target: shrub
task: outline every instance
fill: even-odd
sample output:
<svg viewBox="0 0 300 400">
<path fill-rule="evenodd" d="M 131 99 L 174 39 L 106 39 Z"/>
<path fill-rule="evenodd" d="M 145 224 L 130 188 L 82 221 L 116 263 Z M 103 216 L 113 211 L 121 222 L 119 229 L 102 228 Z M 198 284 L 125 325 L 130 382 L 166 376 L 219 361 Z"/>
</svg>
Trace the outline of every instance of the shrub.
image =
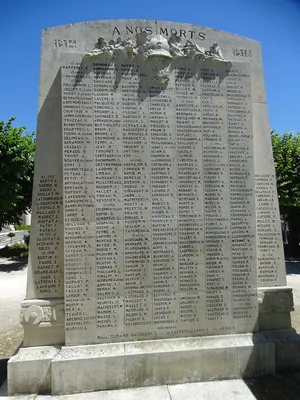
<svg viewBox="0 0 300 400">
<path fill-rule="evenodd" d="M 24 258 L 28 256 L 28 245 L 25 243 L 15 243 L 10 246 L 5 246 L 4 248 L 0 249 L 0 257 L 11 258 Z"/>
</svg>

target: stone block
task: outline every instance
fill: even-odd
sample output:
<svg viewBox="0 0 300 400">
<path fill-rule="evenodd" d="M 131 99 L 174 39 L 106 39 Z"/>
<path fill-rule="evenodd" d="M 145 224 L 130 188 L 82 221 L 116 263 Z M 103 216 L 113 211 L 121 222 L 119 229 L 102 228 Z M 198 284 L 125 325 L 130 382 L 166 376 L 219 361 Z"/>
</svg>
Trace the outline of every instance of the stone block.
<svg viewBox="0 0 300 400">
<path fill-rule="evenodd" d="M 10 395 L 34 393 L 38 393 L 51 392 L 51 360 L 59 353 L 60 349 L 59 347 L 49 346 L 44 347 L 20 348 L 17 354 L 10 358 L 8 365 L 8 394 Z"/>
<path fill-rule="evenodd" d="M 125 378 L 126 370 L 124 344 L 109 344 L 99 346 L 93 345 L 89 346 L 63 347 L 60 353 L 53 359 L 51 367 L 52 375 L 52 394 L 58 394 L 75 393 L 92 391 L 117 389 L 125 387 Z"/>
<path fill-rule="evenodd" d="M 52 394 L 58 394 L 75 393 L 89 391 L 170 384 L 235 378 L 244 376 L 270 374 L 275 372 L 275 347 L 260 335 L 239 335 L 217 336 L 197 338 L 184 338 L 150 341 L 82 346 L 63 347 L 61 352 L 52 360 Z"/>
<path fill-rule="evenodd" d="M 276 373 L 281 372 L 295 370 L 300 370 L 300 335 L 293 329 L 286 330 L 268 331 L 263 333 L 266 338 L 269 342 L 273 342 L 275 347 L 276 367 Z"/>
<path fill-rule="evenodd" d="M 58 299 L 49 299 L 45 300 L 37 299 L 23 300 L 21 307 L 21 321 L 24 331 L 24 336 L 23 345 L 24 347 L 56 345 L 60 345 L 64 344 L 65 340 L 64 322 L 65 318 L 64 307 L 64 299 L 60 298 Z"/>
<path fill-rule="evenodd" d="M 273 329 L 273 330 L 282 329 L 286 329 L 291 327 L 291 319 L 290 312 L 286 312 L 284 313 L 276 313 L 278 314 L 271 313 L 267 313 L 259 314 L 259 326 L 261 331 Z"/>
<path fill-rule="evenodd" d="M 275 344 L 268 340 L 261 334 L 258 333 L 254 335 L 244 335 L 238 338 L 238 372 L 237 376 L 243 378 L 257 376 L 271 375 L 275 373 Z"/>
<path fill-rule="evenodd" d="M 291 321 L 290 312 L 294 310 L 293 295 L 291 287 L 281 286 L 276 287 L 259 287 L 258 290 L 259 316 L 258 321 L 259 329 L 260 331 L 277 330 L 287 329 L 291 328 Z"/>
</svg>

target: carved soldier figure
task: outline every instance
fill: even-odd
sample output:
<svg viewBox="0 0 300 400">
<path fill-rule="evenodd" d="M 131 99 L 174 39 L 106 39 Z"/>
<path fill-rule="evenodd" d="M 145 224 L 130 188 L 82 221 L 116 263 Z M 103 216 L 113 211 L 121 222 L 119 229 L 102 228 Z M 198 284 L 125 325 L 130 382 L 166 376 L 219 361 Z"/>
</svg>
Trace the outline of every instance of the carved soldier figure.
<svg viewBox="0 0 300 400">
<path fill-rule="evenodd" d="M 199 47 L 195 44 L 188 40 L 187 40 L 184 50 L 186 57 L 190 58 L 194 58 L 196 57 L 199 59 L 204 59 L 205 57 L 205 51 L 204 49 Z"/>
<path fill-rule="evenodd" d="M 183 50 L 184 48 L 182 44 L 181 43 L 181 38 L 175 34 L 173 33 L 172 32 L 171 36 L 168 41 L 170 49 L 170 53 L 171 53 L 173 57 L 184 57 L 185 55 L 184 51 Z"/>
<path fill-rule="evenodd" d="M 216 42 L 215 41 L 211 47 L 210 46 L 209 55 L 210 55 L 223 60 L 223 56 L 220 48 Z"/>
</svg>

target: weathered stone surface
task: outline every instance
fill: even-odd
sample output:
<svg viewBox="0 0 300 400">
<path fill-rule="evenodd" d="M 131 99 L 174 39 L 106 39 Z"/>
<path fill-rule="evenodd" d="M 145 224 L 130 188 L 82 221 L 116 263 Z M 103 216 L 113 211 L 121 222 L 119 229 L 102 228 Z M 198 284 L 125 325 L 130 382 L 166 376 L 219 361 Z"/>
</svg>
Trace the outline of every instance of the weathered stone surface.
<svg viewBox="0 0 300 400">
<path fill-rule="evenodd" d="M 289 330 L 265 333 L 199 337 L 116 343 L 80 346 L 68 346 L 61 349 L 46 347 L 21 349 L 18 354 L 11 359 L 8 365 L 8 387 L 11 394 L 51 391 L 53 395 L 146 386 L 226 379 L 271 375 L 286 369 L 300 369 L 300 358 L 296 356 L 300 351 L 300 341 L 299 336 Z"/>
<path fill-rule="evenodd" d="M 65 340 L 64 328 L 65 326 L 64 299 L 62 298 L 54 298 L 56 299 L 30 300 L 23 300 L 21 307 L 21 321 L 24 331 L 23 347 L 42 346 L 64 344 Z"/>
<path fill-rule="evenodd" d="M 239 377 L 267 375 L 275 373 L 275 346 L 264 339 L 263 335 L 257 334 L 253 338 L 251 334 L 242 334 L 238 335 L 215 336 L 200 338 L 185 338 L 98 345 L 63 347 L 61 351 L 52 361 L 52 394 L 73 393 L 85 391 L 169 384 L 224 379 Z M 247 364 L 251 358 L 251 367 Z M 86 374 L 81 374 L 83 369 Z"/>
<path fill-rule="evenodd" d="M 251 108 L 253 113 L 254 167 L 256 178 L 256 210 L 258 221 L 262 221 L 259 229 L 258 258 L 258 273 L 259 281 L 262 286 L 285 285 L 285 279 L 282 264 L 282 255 L 278 212 L 275 195 L 269 196 L 270 191 L 276 190 L 267 116 L 260 49 L 258 42 L 220 31 L 186 24 L 141 20 L 118 20 L 114 21 L 99 21 L 51 28 L 43 31 L 40 88 L 36 170 L 35 174 L 32 230 L 31 261 L 31 270 L 28 286 L 27 298 L 51 298 L 64 296 L 63 287 L 63 223 L 62 210 L 63 192 L 62 151 L 61 142 L 62 138 L 61 107 L 61 83 L 60 70 L 63 53 L 74 53 L 82 55 L 92 51 L 100 35 L 108 43 L 112 38 L 116 43 L 118 36 L 135 42 L 135 34 L 145 30 L 152 37 L 159 33 L 168 40 L 172 33 L 180 36 L 183 44 L 188 40 L 202 48 L 209 49 L 213 42 L 217 42 L 226 60 L 241 62 L 251 70 L 248 85 L 251 90 Z M 252 133 L 252 127 L 246 122 L 246 131 Z M 270 239 L 269 233 L 275 230 L 277 234 Z M 224 132 L 228 121 L 224 119 Z M 46 278 L 51 274 L 51 282 Z M 264 242 L 268 237 L 269 243 Z M 120 144 L 115 140 L 115 145 Z"/>
<path fill-rule="evenodd" d="M 257 285 L 255 247 L 255 209 L 250 75 L 248 64 L 232 62 L 231 66 L 196 60 L 174 60 L 166 86 L 157 85 L 150 79 L 151 59 L 145 70 L 143 63 L 122 59 L 114 64 L 100 60 L 82 61 L 81 56 L 69 55 L 62 57 L 62 70 L 64 165 L 66 310 L 66 344 L 75 344 L 130 340 L 136 337 L 143 339 L 253 331 L 257 318 Z M 235 100 L 236 92 L 240 93 L 238 107 Z M 237 124 L 241 125 L 238 138 Z"/>
<path fill-rule="evenodd" d="M 294 310 L 293 303 L 293 297 L 292 288 L 284 286 L 285 287 L 260 287 L 258 292 L 259 312 L 259 320 L 258 322 L 260 330 L 276 330 L 289 329 L 291 326 L 291 319 L 290 312 Z"/>
<path fill-rule="evenodd" d="M 21 348 L 16 355 L 10 358 L 7 366 L 8 370 L 8 380 L 7 384 L 8 390 L 8 394 L 11 395 L 31 393 L 43 393 L 51 391 L 51 367 L 50 367 L 52 359 L 59 353 L 60 349 L 53 346 L 43 346 L 45 347 Z"/>
</svg>

